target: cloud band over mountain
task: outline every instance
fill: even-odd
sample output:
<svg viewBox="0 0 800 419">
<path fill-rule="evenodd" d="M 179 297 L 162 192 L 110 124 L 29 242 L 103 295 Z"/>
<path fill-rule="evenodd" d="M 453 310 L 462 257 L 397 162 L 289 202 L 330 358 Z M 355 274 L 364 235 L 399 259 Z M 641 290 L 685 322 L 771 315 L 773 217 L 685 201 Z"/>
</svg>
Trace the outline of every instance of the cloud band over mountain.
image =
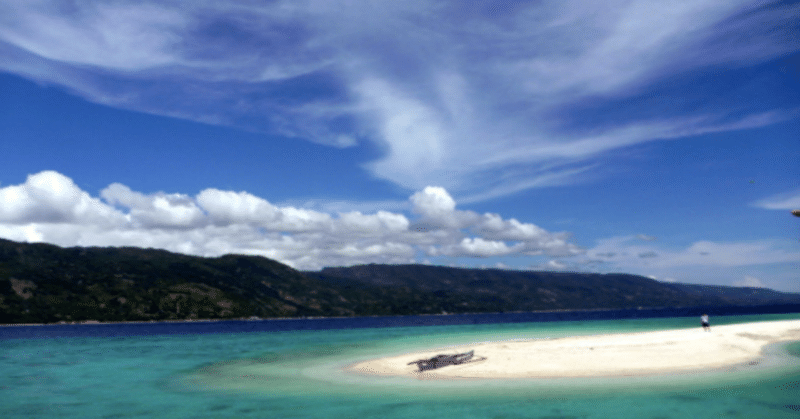
<svg viewBox="0 0 800 419">
<path fill-rule="evenodd" d="M 214 256 L 230 253 L 263 255 L 302 269 L 308 269 L 373 262 L 392 263 L 412 263 L 420 258 L 440 256 L 478 258 L 493 256 L 534 255 L 567 256 L 583 253 L 581 249 L 570 241 L 567 234 L 549 232 L 535 225 L 501 217 L 496 214 L 457 210 L 447 191 L 439 187 L 428 187 L 412 196 L 411 209 L 418 217 L 412 221 L 403 214 L 381 211 L 368 215 L 357 211 L 334 214 L 288 206 L 279 206 L 249 193 L 206 189 L 194 197 L 177 193 L 142 194 L 116 182 L 101 191 L 101 197 L 92 197 L 67 177 L 57 172 L 46 171 L 29 176 L 24 184 L 0 188 L 0 235 L 15 240 L 48 242 L 65 245 L 130 246 L 161 248 L 195 255 Z"/>
<path fill-rule="evenodd" d="M 329 266 L 345 266 L 368 263 L 410 263 L 459 261 L 465 265 L 481 266 L 483 260 L 495 257 L 515 258 L 532 257 L 542 260 L 542 264 L 530 268 L 548 270 L 623 270 L 631 272 L 663 273 L 660 279 L 670 280 L 668 272 L 711 270 L 721 272 L 762 265 L 800 262 L 800 252 L 789 250 L 784 243 L 769 241 L 721 243 L 702 240 L 680 250 L 657 245 L 657 238 L 646 236 L 608 238 L 588 250 L 578 246 L 567 232 L 550 232 L 534 224 L 495 214 L 459 210 L 454 200 L 443 187 L 427 187 L 411 196 L 405 213 L 384 211 L 365 213 L 357 211 L 333 213 L 275 204 L 246 192 L 227 191 L 209 188 L 194 196 L 177 193 L 142 194 L 118 183 L 107 186 L 96 198 L 81 189 L 69 178 L 57 172 L 46 171 L 29 176 L 24 183 L 0 188 L 0 237 L 18 241 L 55 243 L 64 246 L 129 246 L 158 248 L 192 255 L 215 256 L 232 253 L 266 256 L 300 269 L 314 270 Z"/>
</svg>

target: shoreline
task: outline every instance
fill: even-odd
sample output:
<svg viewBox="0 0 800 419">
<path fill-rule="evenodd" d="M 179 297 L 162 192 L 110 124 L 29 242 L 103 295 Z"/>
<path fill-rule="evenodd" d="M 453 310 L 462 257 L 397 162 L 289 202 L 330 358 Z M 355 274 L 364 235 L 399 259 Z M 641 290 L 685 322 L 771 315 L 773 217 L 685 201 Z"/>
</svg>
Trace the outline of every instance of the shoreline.
<svg viewBox="0 0 800 419">
<path fill-rule="evenodd" d="M 62 321 L 50 323 L 16 323 L 0 324 L 0 327 L 25 326 L 46 326 L 79 325 L 130 324 L 148 324 L 157 323 L 196 322 L 241 321 L 304 320 L 339 319 L 372 318 L 413 317 L 431 317 L 454 316 L 487 315 L 520 314 L 577 313 L 585 313 L 625 311 L 661 310 L 672 309 L 671 307 L 638 307 L 636 308 L 624 308 L 616 309 L 606 308 L 584 309 L 561 309 L 529 311 L 485 312 L 451 313 L 436 313 L 371 315 L 351 316 L 314 316 L 292 317 L 268 317 L 262 318 L 257 316 L 238 318 L 179 319 L 151 320 L 111 321 L 101 321 L 92 319 L 75 321 Z"/>
<path fill-rule="evenodd" d="M 703 331 L 701 327 L 687 329 L 550 338 L 485 342 L 421 351 L 359 362 L 344 368 L 346 372 L 366 376 L 388 376 L 433 379 L 581 378 L 653 376 L 687 373 L 708 372 L 742 364 L 757 365 L 764 354 L 765 347 L 776 343 L 800 341 L 800 320 L 772 321 L 713 326 L 710 332 Z M 407 364 L 420 359 L 428 359 L 440 354 L 463 353 L 474 349 L 476 358 L 484 356 L 484 360 L 419 372 L 416 366 Z"/>
<path fill-rule="evenodd" d="M 651 318 L 696 317 L 702 312 L 707 311 L 716 317 L 721 316 L 738 316 L 800 313 L 800 304 L 767 304 L 763 305 L 743 306 L 733 305 L 729 306 L 709 307 L 696 306 L 686 307 L 658 307 L 561 309 L 526 311 L 486 312 L 452 313 L 438 313 L 363 315 L 357 316 L 313 316 L 291 317 L 264 317 L 212 318 L 141 320 L 103 321 L 92 319 L 43 323 L 1 323 L 0 327 L 15 327 L 85 325 L 95 326 L 100 325 L 131 324 L 187 323 L 235 321 L 282 321 L 340 319 L 360 319 L 423 317 L 446 317 L 492 315 L 547 315 L 615 312 L 620 313 L 628 312 L 633 313 L 648 312 L 675 311 L 677 315 L 616 317 L 610 318 L 584 319 L 580 320 L 613 320 Z M 791 305 L 792 310 L 768 310 Z M 556 319 L 546 321 L 572 321 L 572 319 Z M 716 313 L 721 309 L 724 313 Z M 530 320 L 536 322 L 540 320 Z"/>
</svg>

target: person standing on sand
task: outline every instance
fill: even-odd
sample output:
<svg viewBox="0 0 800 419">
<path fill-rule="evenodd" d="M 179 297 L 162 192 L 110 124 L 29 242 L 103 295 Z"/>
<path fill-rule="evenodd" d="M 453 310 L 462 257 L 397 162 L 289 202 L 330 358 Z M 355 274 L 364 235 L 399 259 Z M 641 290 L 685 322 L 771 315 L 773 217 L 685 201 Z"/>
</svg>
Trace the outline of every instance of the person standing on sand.
<svg viewBox="0 0 800 419">
<path fill-rule="evenodd" d="M 701 317 L 701 324 L 704 330 L 710 332 L 710 327 L 709 318 L 707 314 L 703 314 Z"/>
</svg>

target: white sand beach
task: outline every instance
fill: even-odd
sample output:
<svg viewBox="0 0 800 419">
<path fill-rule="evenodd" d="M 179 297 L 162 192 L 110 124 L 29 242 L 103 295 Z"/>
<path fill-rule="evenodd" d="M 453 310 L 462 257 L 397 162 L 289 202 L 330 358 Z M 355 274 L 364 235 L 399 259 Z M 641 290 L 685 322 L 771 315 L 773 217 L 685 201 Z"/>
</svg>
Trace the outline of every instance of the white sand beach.
<svg viewBox="0 0 800 419">
<path fill-rule="evenodd" d="M 349 372 L 391 376 L 412 376 L 429 379 L 445 378 L 545 378 L 568 377 L 603 377 L 649 375 L 711 370 L 741 364 L 757 362 L 765 346 L 774 343 L 800 340 L 800 320 L 785 320 L 731 325 L 713 326 L 709 333 L 700 328 L 647 332 L 567 337 L 561 338 L 484 342 L 458 347 L 442 348 L 361 362 L 347 368 Z M 407 363 L 441 354 L 454 354 L 475 350 L 475 358 L 486 358 L 478 361 L 419 372 L 417 366 Z"/>
</svg>

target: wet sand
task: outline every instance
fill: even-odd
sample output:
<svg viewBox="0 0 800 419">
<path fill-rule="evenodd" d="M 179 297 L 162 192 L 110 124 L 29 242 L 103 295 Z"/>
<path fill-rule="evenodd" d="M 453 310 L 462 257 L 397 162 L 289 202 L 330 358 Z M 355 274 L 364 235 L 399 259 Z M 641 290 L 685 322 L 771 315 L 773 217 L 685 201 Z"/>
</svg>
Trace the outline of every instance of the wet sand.
<svg viewBox="0 0 800 419">
<path fill-rule="evenodd" d="M 531 378 L 640 376 L 712 370 L 740 364 L 758 362 L 766 345 L 782 342 L 800 341 L 800 320 L 786 320 L 718 326 L 712 326 L 710 333 L 700 328 L 634 333 L 581 336 L 559 338 L 484 342 L 457 347 L 448 347 L 365 361 L 349 366 L 346 370 L 360 374 L 416 377 L 430 379 L 443 378 Z M 463 353 L 475 349 L 475 359 L 486 358 L 478 361 L 420 372 L 416 365 L 407 363 L 441 354 Z"/>
</svg>

